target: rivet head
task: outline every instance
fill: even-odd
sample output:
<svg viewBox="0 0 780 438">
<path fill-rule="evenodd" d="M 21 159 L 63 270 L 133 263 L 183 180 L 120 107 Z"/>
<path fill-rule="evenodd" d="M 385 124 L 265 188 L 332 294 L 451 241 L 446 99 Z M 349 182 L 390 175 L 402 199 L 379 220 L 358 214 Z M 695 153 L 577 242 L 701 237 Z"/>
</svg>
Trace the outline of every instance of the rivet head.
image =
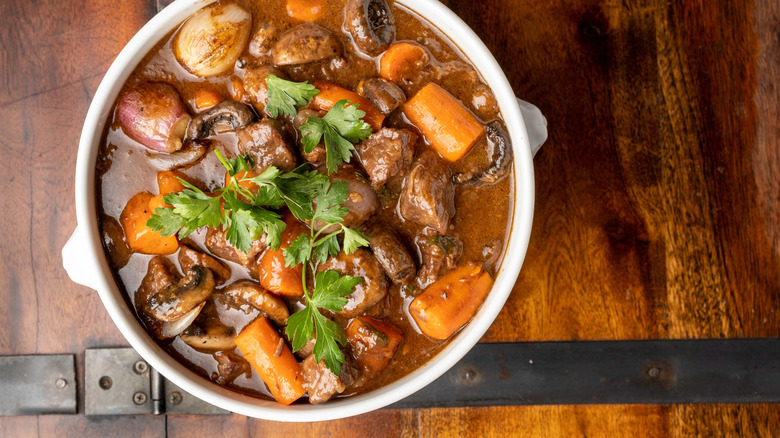
<svg viewBox="0 0 780 438">
<path fill-rule="evenodd" d="M 656 367 L 651 367 L 647 372 L 648 376 L 652 378 L 658 377 L 660 373 L 660 369 Z"/>
<path fill-rule="evenodd" d="M 133 395 L 133 400 L 136 405 L 140 405 L 144 404 L 147 400 L 147 395 L 142 392 L 138 392 Z"/>
<path fill-rule="evenodd" d="M 63 379 L 64 378 L 60 378 L 56 380 L 55 384 L 58 389 L 62 389 L 66 388 L 68 383 L 67 380 Z"/>
<path fill-rule="evenodd" d="M 148 371 L 149 366 L 148 365 L 145 361 L 141 360 L 139 360 L 133 365 L 133 369 L 136 374 L 142 374 Z"/>
<path fill-rule="evenodd" d="M 178 404 L 182 402 L 183 397 L 182 397 L 181 393 L 175 391 L 170 394 L 169 401 L 172 404 Z"/>
<path fill-rule="evenodd" d="M 111 388 L 113 383 L 111 378 L 108 376 L 102 376 L 99 380 L 98 384 L 101 389 L 106 390 L 110 389 Z"/>
</svg>

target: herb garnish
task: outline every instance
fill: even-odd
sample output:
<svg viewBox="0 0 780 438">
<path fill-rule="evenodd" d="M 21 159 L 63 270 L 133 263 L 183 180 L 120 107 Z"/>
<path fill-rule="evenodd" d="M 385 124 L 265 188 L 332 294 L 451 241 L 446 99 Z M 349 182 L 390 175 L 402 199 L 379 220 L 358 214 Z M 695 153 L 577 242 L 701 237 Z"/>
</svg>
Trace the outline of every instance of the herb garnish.
<svg viewBox="0 0 780 438">
<path fill-rule="evenodd" d="M 324 263 L 329 256 L 336 256 L 341 250 L 339 236 L 343 234 L 343 251 L 348 254 L 355 252 L 359 247 L 368 245 L 368 238 L 360 232 L 343 225 L 343 218 L 349 211 L 343 204 L 347 199 L 349 193 L 346 182 L 335 182 L 330 185 L 321 185 L 313 202 L 316 206 L 310 219 L 312 226 L 310 234 L 301 235 L 287 248 L 283 250 L 286 266 L 304 265 L 302 272 L 302 281 L 307 307 L 288 318 L 286 332 L 292 341 L 293 352 L 299 350 L 316 335 L 314 349 L 315 359 L 319 362 L 324 356 L 326 365 L 337 376 L 345 359 L 338 345 L 345 345 L 346 339 L 342 326 L 324 317 L 317 308 L 324 308 L 335 312 L 341 310 L 348 301 L 345 297 L 351 294 L 355 286 L 364 279 L 348 276 L 339 276 L 339 272 L 330 270 L 316 274 L 314 290 L 310 294 L 307 288 L 306 274 L 309 266 L 313 271 L 318 263 Z M 317 232 L 315 224 L 323 225 Z"/>
<path fill-rule="evenodd" d="M 157 208 L 147 223 L 149 227 L 165 236 L 177 234 L 179 239 L 183 239 L 197 229 L 204 226 L 218 228 L 226 231 L 226 238 L 229 243 L 245 253 L 249 252 L 253 240 L 260 238 L 265 232 L 267 245 L 277 250 L 281 242 L 281 235 L 286 226 L 278 213 L 274 211 L 286 205 L 295 216 L 301 220 L 313 214 L 312 202 L 318 187 L 329 183 L 326 176 L 302 167 L 286 173 L 272 166 L 258 176 L 251 177 L 250 170 L 254 167 L 250 156 L 239 156 L 231 160 L 224 159 L 219 150 L 214 151 L 228 172 L 229 178 L 226 186 L 209 195 L 186 181 L 179 179 L 188 188 L 180 192 L 165 195 L 163 200 L 173 208 Z M 258 187 L 256 195 L 249 188 L 251 182 Z"/>
<path fill-rule="evenodd" d="M 370 136 L 372 131 L 371 126 L 361 119 L 367 114 L 356 105 L 345 99 L 336 103 L 323 118 L 309 117 L 304 125 L 300 129 L 305 153 L 310 153 L 322 140 L 326 149 L 326 164 L 329 174 L 334 173 L 342 163 L 350 161 L 354 145 L 364 140 Z M 266 79 L 268 90 L 268 98 L 266 106 L 266 111 L 275 118 L 282 114 L 292 117 L 296 115 L 296 106 L 307 105 L 320 91 L 307 82 L 294 82 L 285 80 L 269 74 Z"/>
<path fill-rule="evenodd" d="M 306 105 L 315 96 L 321 92 L 312 85 L 307 82 L 298 83 L 279 78 L 273 74 L 269 74 L 266 78 L 266 83 L 268 90 L 268 97 L 266 109 L 271 116 L 275 118 L 282 114 L 294 117 L 297 112 L 295 106 Z"/>
<path fill-rule="evenodd" d="M 345 298 L 363 278 L 342 275 L 332 270 L 316 273 L 313 292 L 307 290 L 306 274 L 309 269 L 315 271 L 317 263 L 324 263 L 329 256 L 336 256 L 342 248 L 339 237 L 343 235 L 343 249 L 348 254 L 369 243 L 361 232 L 344 226 L 343 221 L 349 210 L 343 206 L 349 195 L 347 182 L 330 182 L 327 176 L 302 166 L 292 172 L 285 173 L 272 166 L 258 176 L 251 177 L 252 159 L 247 155 L 228 160 L 214 150 L 229 176 L 226 186 L 209 195 L 184 180 L 178 180 L 188 188 L 181 192 L 166 195 L 163 200 L 172 207 L 157 208 L 146 225 L 164 235 L 177 234 L 180 240 L 202 226 L 222 227 L 229 243 L 245 253 L 249 251 L 252 242 L 266 232 L 266 242 L 272 249 L 278 249 L 281 243 L 281 235 L 286 226 L 276 211 L 285 205 L 298 220 L 312 224 L 310 233 L 299 236 L 283 253 L 287 267 L 303 263 L 302 276 L 306 307 L 292 315 L 288 320 L 286 331 L 292 342 L 293 351 L 299 351 L 316 334 L 314 353 L 318 362 L 324 358 L 327 367 L 338 376 L 345 359 L 339 347 L 346 344 L 343 326 L 322 316 L 320 307 L 338 313 L 349 300 Z M 323 225 L 316 233 L 314 224 Z M 257 190 L 249 190 L 252 184 L 257 185 Z"/>
<path fill-rule="evenodd" d="M 300 129 L 303 135 L 302 140 L 305 153 L 311 153 L 324 137 L 324 143 L 326 150 L 326 164 L 329 174 L 335 172 L 342 163 L 350 161 L 355 144 L 369 137 L 372 131 L 370 125 L 362 120 L 366 113 L 358 109 L 358 105 L 352 105 L 349 100 L 341 100 L 334 105 L 323 118 L 310 117 Z"/>
</svg>

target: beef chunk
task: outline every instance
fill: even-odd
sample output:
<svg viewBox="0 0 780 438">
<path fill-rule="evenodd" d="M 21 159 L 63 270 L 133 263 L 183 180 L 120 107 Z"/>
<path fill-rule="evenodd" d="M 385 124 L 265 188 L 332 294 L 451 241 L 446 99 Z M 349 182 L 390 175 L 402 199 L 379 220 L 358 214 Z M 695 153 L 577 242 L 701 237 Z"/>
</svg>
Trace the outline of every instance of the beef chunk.
<svg viewBox="0 0 780 438">
<path fill-rule="evenodd" d="M 418 272 L 417 281 L 419 288 L 423 289 L 435 281 L 455 267 L 457 262 L 463 251 L 463 244 L 459 239 L 453 236 L 422 233 L 415 238 L 415 243 L 422 257 L 422 263 Z"/>
<path fill-rule="evenodd" d="M 382 189 L 389 178 L 396 175 L 412 163 L 414 152 L 414 147 L 417 140 L 417 135 L 407 129 L 399 129 L 383 128 L 356 146 L 359 159 L 370 178 L 374 189 L 378 190 Z"/>
<path fill-rule="evenodd" d="M 271 166 L 275 166 L 284 171 L 291 171 L 297 166 L 297 160 L 295 155 L 287 145 L 282 135 L 279 127 L 275 126 L 274 122 L 266 120 L 250 125 L 237 132 L 238 140 L 238 148 L 242 154 L 249 154 L 255 162 L 254 172 L 258 175 Z"/>
<path fill-rule="evenodd" d="M 348 302 L 337 314 L 344 318 L 352 318 L 362 314 L 385 297 L 387 290 L 387 282 L 384 271 L 374 255 L 364 248 L 360 248 L 350 255 L 342 251 L 335 257 L 329 259 L 318 267 L 318 271 L 335 270 L 344 275 L 363 278 L 363 281 L 355 286 L 353 293 L 347 296 Z"/>
<path fill-rule="evenodd" d="M 211 379 L 220 384 L 232 383 L 236 378 L 243 374 L 250 378 L 251 374 L 250 364 L 245 359 L 234 352 L 230 351 L 219 351 L 213 354 L 218 364 L 217 367 L 217 372 L 211 374 Z"/>
<path fill-rule="evenodd" d="M 385 226 L 375 224 L 364 231 L 369 238 L 369 244 L 377 259 L 384 269 L 387 275 L 393 283 L 401 285 L 407 284 L 415 277 L 416 271 L 416 267 L 414 262 L 406 247 L 392 230 Z"/>
<path fill-rule="evenodd" d="M 335 395 L 341 393 L 353 384 L 357 378 L 358 373 L 357 369 L 348 362 L 343 364 L 341 372 L 338 377 L 326 367 L 324 359 L 318 363 L 313 354 L 304 360 L 300 366 L 302 375 L 304 380 L 303 387 L 307 390 L 310 403 L 315 404 L 326 402 Z"/>
<path fill-rule="evenodd" d="M 406 219 L 434 229 L 440 234 L 446 234 L 451 220 L 455 213 L 455 192 L 450 168 L 434 153 L 428 152 L 420 156 L 405 179 L 399 202 L 401 215 Z"/>
<path fill-rule="evenodd" d="M 205 244 L 209 251 L 219 257 L 239 264 L 247 268 L 253 268 L 258 257 L 263 253 L 267 246 L 265 243 L 265 234 L 262 238 L 252 242 L 249 253 L 245 253 L 233 246 L 226 240 L 225 231 L 214 228 L 208 228 L 206 233 Z"/>
</svg>

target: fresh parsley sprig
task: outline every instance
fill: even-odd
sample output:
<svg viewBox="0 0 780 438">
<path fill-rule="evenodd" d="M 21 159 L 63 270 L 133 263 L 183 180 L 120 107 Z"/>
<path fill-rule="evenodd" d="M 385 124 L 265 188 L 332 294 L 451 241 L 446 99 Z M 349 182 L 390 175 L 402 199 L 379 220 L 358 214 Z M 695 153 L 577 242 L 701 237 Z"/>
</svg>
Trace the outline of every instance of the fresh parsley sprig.
<svg viewBox="0 0 780 438">
<path fill-rule="evenodd" d="M 240 156 L 229 160 L 224 158 L 218 149 L 214 152 L 228 172 L 227 184 L 210 195 L 189 183 L 180 179 L 187 189 L 164 196 L 164 201 L 173 207 L 157 208 L 147 223 L 149 227 L 163 235 L 177 235 L 181 240 L 202 226 L 220 228 L 226 232 L 226 238 L 229 243 L 245 253 L 249 252 L 253 241 L 266 234 L 266 242 L 271 248 L 278 249 L 281 243 L 281 235 L 286 226 L 280 215 L 275 211 L 286 205 L 302 222 L 313 215 L 312 202 L 320 186 L 329 182 L 326 176 L 302 167 L 286 173 L 272 166 L 256 177 L 250 174 L 253 164 L 250 156 Z M 250 188 L 252 184 L 258 186 L 256 195 Z"/>
<path fill-rule="evenodd" d="M 338 272 L 333 270 L 316 273 L 314 291 L 310 294 L 304 288 L 306 296 L 306 307 L 292 315 L 288 318 L 286 333 L 292 340 L 293 351 L 298 351 L 316 334 L 316 339 L 313 352 L 318 363 L 324 357 L 326 365 L 335 375 L 339 375 L 345 359 L 339 345 L 343 346 L 347 342 L 343 327 L 339 324 L 326 318 L 320 313 L 319 308 L 323 308 L 336 312 L 341 310 L 348 301 L 346 297 L 352 293 L 355 286 L 364 280 L 360 277 L 340 276 Z"/>
<path fill-rule="evenodd" d="M 347 302 L 346 298 L 363 279 L 358 277 L 342 276 L 335 270 L 316 273 L 314 289 L 311 294 L 307 289 L 306 273 L 309 267 L 314 271 L 316 263 L 324 263 L 329 256 L 336 256 L 341 250 L 339 236 L 343 234 L 343 248 L 346 253 L 354 253 L 359 247 L 368 245 L 368 238 L 359 231 L 344 226 L 343 219 L 349 210 L 343 206 L 349 195 L 346 181 L 320 185 L 313 203 L 315 207 L 310 220 L 312 225 L 310 233 L 301 235 L 287 248 L 283 249 L 286 266 L 304 265 L 302 272 L 302 281 L 306 302 L 306 307 L 289 318 L 286 329 L 287 334 L 292 341 L 293 350 L 297 351 L 316 335 L 314 350 L 315 358 L 318 362 L 324 358 L 326 365 L 334 374 L 339 375 L 344 359 L 339 346 L 344 346 L 346 339 L 342 326 L 326 318 L 320 313 L 319 308 L 327 309 L 335 312 L 340 311 Z M 322 225 L 317 232 L 315 224 Z"/>
<path fill-rule="evenodd" d="M 364 140 L 370 136 L 372 131 L 371 126 L 361 119 L 367 114 L 358 108 L 358 104 L 353 104 L 348 100 L 344 99 L 336 103 L 323 118 L 309 117 L 304 125 L 300 129 L 305 153 L 311 153 L 319 143 L 323 141 L 326 151 L 326 164 L 329 174 L 334 173 L 341 164 L 351 160 L 354 145 Z M 266 106 L 266 111 L 275 118 L 282 114 L 292 117 L 296 115 L 296 106 L 307 105 L 320 91 L 307 82 L 294 82 L 278 78 L 277 76 L 270 74 L 265 78 L 268 89 L 268 98 Z"/>
<path fill-rule="evenodd" d="M 308 82 L 294 82 L 282 79 L 270 73 L 266 78 L 266 83 L 268 91 L 268 97 L 266 107 L 267 112 L 274 118 L 277 118 L 280 114 L 284 114 L 293 117 L 297 114 L 296 106 L 306 105 L 315 96 L 321 92 Z"/>
<path fill-rule="evenodd" d="M 353 105 L 346 99 L 336 103 L 323 118 L 309 117 L 306 123 L 300 127 L 304 149 L 305 153 L 311 153 L 316 146 L 324 139 L 324 143 L 326 150 L 326 164 L 329 174 L 335 172 L 342 163 L 350 161 L 354 145 L 364 140 L 370 136 L 372 131 L 370 125 L 361 119 L 367 114 L 358 108 L 357 104 Z"/>
</svg>

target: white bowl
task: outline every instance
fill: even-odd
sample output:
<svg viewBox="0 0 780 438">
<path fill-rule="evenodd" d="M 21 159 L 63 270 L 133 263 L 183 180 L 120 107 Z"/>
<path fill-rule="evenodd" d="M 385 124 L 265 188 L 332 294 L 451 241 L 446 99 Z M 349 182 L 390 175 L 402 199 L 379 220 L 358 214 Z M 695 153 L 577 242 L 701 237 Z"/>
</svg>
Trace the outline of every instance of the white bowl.
<svg viewBox="0 0 780 438">
<path fill-rule="evenodd" d="M 425 387 L 457 363 L 478 341 L 495 319 L 513 288 L 527 249 L 532 223 L 534 199 L 534 181 L 532 155 L 547 138 L 546 122 L 539 111 L 531 105 L 515 99 L 511 87 L 497 62 L 473 31 L 451 11 L 435 0 L 395 0 L 400 4 L 427 19 L 451 39 L 471 61 L 494 92 L 512 140 L 514 156 L 514 187 L 515 195 L 511 234 L 503 261 L 492 291 L 476 316 L 441 352 L 422 367 L 392 384 L 366 394 L 332 401 L 319 405 L 304 404 L 287 406 L 246 396 L 212 383 L 184 367 L 159 346 L 146 332 L 124 299 L 113 277 L 103 250 L 97 221 L 95 191 L 95 165 L 102 134 L 118 92 L 134 68 L 156 43 L 195 11 L 214 0 L 176 0 L 153 18 L 138 32 L 121 52 L 108 70 L 97 91 L 87 114 L 80 140 L 75 177 L 76 210 L 78 226 L 63 249 L 63 265 L 73 281 L 96 290 L 110 316 L 131 345 L 139 354 L 168 379 L 193 395 L 219 407 L 251 417 L 280 421 L 321 421 L 357 415 L 389 405 Z"/>
</svg>

